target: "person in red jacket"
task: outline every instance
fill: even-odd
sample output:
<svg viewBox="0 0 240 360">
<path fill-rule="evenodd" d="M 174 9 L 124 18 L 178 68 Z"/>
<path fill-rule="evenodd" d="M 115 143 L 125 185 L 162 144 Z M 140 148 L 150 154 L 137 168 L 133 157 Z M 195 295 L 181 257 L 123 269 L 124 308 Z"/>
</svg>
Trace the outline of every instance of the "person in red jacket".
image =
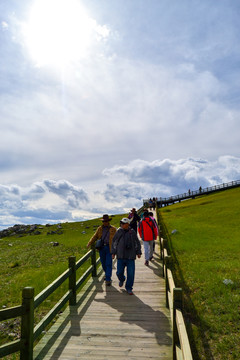
<svg viewBox="0 0 240 360">
<path fill-rule="evenodd" d="M 146 212 L 148 211 L 144 212 L 143 219 L 139 222 L 138 227 L 138 233 L 141 238 L 143 241 L 145 256 L 145 265 L 148 266 L 149 264 L 149 260 L 152 260 L 153 256 L 153 245 L 154 241 L 157 237 L 158 233 L 158 229 L 156 224 L 150 216 L 148 212 Z"/>
</svg>

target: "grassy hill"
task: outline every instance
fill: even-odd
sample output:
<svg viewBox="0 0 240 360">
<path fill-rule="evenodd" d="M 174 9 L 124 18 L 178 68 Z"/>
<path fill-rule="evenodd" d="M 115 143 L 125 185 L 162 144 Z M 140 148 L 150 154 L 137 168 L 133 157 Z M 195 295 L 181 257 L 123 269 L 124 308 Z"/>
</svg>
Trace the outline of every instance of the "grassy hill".
<svg viewBox="0 0 240 360">
<path fill-rule="evenodd" d="M 68 256 L 76 256 L 76 260 L 80 259 L 88 250 L 86 245 L 98 227 L 102 222 L 98 219 L 79 222 L 58 224 L 50 226 L 37 226 L 34 230 L 34 232 L 28 231 L 19 235 L 12 230 L 10 236 L 0 238 L 0 309 L 21 304 L 21 292 L 24 287 L 29 286 L 35 287 L 35 296 L 46 287 L 68 268 Z M 8 341 L 15 340 L 19 337 L 20 323 L 20 318 L 7 321 L 0 323 L 0 345 Z M 36 316 L 35 322 L 38 322 L 43 316 L 59 299 L 67 290 L 68 282 L 65 282 L 62 286 L 51 295 L 35 312 Z M 117 227 L 123 215 L 114 215 L 111 224 Z M 91 263 L 86 263 L 85 268 L 78 269 L 78 278 Z"/>
<path fill-rule="evenodd" d="M 175 204 L 161 209 L 160 216 L 165 226 L 165 235 L 169 240 L 170 252 L 174 259 L 173 269 L 175 277 L 176 286 L 184 288 L 184 310 L 191 339 L 191 344 L 195 359 L 208 360 L 228 360 L 239 359 L 240 349 L 240 307 L 240 226 L 239 222 L 240 216 L 240 188 L 237 188 L 205 196 Z"/>
</svg>

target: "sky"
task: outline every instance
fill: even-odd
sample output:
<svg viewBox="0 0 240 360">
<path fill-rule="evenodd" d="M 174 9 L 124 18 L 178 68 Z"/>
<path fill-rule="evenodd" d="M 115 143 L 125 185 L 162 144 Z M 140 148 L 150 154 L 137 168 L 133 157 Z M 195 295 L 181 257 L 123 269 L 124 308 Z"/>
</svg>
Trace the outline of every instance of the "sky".
<svg viewBox="0 0 240 360">
<path fill-rule="evenodd" d="M 139 208 L 146 197 L 166 197 L 183 193 L 187 191 L 240 179 L 239 135 L 240 131 L 240 4 L 239 0 L 147 0 L 0 0 L 0 127 L 1 131 L 0 154 L 0 229 L 17 224 L 40 224 L 78 221 L 100 217 L 103 213 L 114 214 L 127 212 L 133 207 Z"/>
</svg>

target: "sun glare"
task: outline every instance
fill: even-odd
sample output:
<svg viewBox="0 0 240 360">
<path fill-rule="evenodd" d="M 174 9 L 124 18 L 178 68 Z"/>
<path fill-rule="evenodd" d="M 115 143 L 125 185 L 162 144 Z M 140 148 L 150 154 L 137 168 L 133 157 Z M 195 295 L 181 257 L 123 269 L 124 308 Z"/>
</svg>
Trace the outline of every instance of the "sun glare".
<svg viewBox="0 0 240 360">
<path fill-rule="evenodd" d="M 96 21 L 90 18 L 83 7 L 78 0 L 36 0 L 30 10 L 29 19 L 24 29 L 26 43 L 32 57 L 38 66 L 47 65 L 62 65 L 86 56 L 88 50 L 90 46 L 94 35 L 94 31 L 97 26 Z"/>
</svg>

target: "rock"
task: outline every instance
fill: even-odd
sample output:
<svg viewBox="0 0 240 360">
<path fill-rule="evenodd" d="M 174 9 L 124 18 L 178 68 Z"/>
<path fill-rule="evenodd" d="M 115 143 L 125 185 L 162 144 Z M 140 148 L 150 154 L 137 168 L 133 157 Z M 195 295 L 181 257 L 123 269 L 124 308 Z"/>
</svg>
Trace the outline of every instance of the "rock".
<svg viewBox="0 0 240 360">
<path fill-rule="evenodd" d="M 30 230 L 28 231 L 32 232 L 36 230 L 37 229 L 37 225 L 31 225 L 30 228 Z"/>
<path fill-rule="evenodd" d="M 225 285 L 232 285 L 235 283 L 230 279 L 224 279 L 223 282 Z"/>
<path fill-rule="evenodd" d="M 8 333 L 8 336 L 10 337 L 14 337 L 18 334 L 12 333 Z"/>
<path fill-rule="evenodd" d="M 55 231 L 50 231 L 52 232 L 47 232 L 47 235 L 53 235 L 58 233 Z"/>
</svg>

